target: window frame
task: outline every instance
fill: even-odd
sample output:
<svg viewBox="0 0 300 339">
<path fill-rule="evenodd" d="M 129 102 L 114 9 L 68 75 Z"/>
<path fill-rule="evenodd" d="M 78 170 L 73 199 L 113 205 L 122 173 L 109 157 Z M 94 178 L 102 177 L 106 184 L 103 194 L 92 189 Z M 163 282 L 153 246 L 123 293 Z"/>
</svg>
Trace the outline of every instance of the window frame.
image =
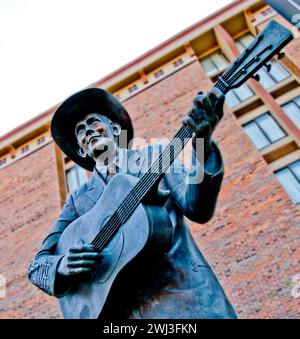
<svg viewBox="0 0 300 339">
<path fill-rule="evenodd" d="M 202 67 L 209 78 L 213 78 L 222 73 L 230 64 L 230 63 L 222 52 L 218 51 L 216 52 L 214 52 L 204 57 L 199 59 L 199 61 Z M 216 55 L 221 56 L 221 58 L 225 61 L 224 68 L 223 67 L 219 68 L 213 59 L 213 55 L 214 57 Z M 214 69 L 213 70 L 208 72 L 203 65 L 202 62 L 207 60 L 213 65 Z"/>
<path fill-rule="evenodd" d="M 285 112 L 284 106 L 287 106 L 289 104 L 294 103 L 297 107 L 299 110 L 299 116 L 300 114 L 300 95 L 297 95 L 297 96 L 285 103 L 281 105 L 282 110 L 283 110 L 286 115 L 299 130 L 300 128 L 300 124 L 299 126 L 295 123 L 293 119 L 292 120 L 286 111 Z M 299 103 L 295 100 L 299 98 Z"/>
<path fill-rule="evenodd" d="M 247 86 L 250 91 L 252 94 L 252 95 L 244 100 L 242 100 L 236 91 L 236 89 L 231 89 L 228 93 L 230 92 L 230 95 L 234 96 L 238 102 L 236 105 L 230 105 L 227 99 L 227 102 L 226 99 L 227 92 L 225 96 L 225 101 L 228 106 L 232 109 L 234 110 L 235 108 L 243 103 L 244 103 L 251 99 L 255 96 L 255 94 L 249 85 L 245 82 L 243 85 L 243 86 Z M 240 86 L 239 88 L 241 88 Z"/>
<path fill-rule="evenodd" d="M 260 115 L 254 119 L 242 125 L 243 128 L 250 139 L 256 148 L 257 150 L 261 151 L 265 149 L 271 145 L 283 139 L 288 136 L 288 135 L 284 129 L 277 120 L 270 112 L 267 112 Z M 259 118 L 265 116 L 263 115 L 267 115 L 273 119 L 280 129 L 284 134 L 284 136 L 274 141 L 270 140 L 269 136 L 267 134 L 260 125 L 257 121 Z M 256 125 L 262 133 L 264 137 L 268 140 L 269 144 L 260 148 L 257 148 L 257 147 L 253 140 L 248 134 L 246 131 L 245 127 L 248 125 L 253 124 L 251 123 L 255 123 Z"/>
<path fill-rule="evenodd" d="M 292 201 L 295 205 L 300 206 L 300 197 L 299 195 L 299 200 L 298 202 L 294 202 L 291 197 L 289 193 L 286 189 L 281 183 L 277 177 L 276 174 L 282 171 L 287 170 L 291 173 L 295 180 L 298 182 L 298 183 L 300 187 L 300 180 L 294 172 L 290 167 L 294 164 L 299 162 L 300 164 L 300 159 L 297 160 L 292 162 L 288 165 L 275 171 L 274 173 L 276 177 L 280 184 L 289 196 Z"/>
</svg>

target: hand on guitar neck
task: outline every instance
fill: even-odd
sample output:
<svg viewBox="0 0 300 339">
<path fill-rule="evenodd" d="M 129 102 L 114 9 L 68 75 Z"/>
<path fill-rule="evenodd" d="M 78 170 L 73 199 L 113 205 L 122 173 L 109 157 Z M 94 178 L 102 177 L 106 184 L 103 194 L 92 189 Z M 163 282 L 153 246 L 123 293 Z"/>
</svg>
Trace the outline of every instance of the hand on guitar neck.
<svg viewBox="0 0 300 339">
<path fill-rule="evenodd" d="M 204 138 L 204 160 L 206 160 L 210 152 L 211 148 L 211 137 L 217 125 L 223 116 L 223 109 L 225 97 L 223 93 L 217 88 L 213 88 L 211 91 L 206 94 L 200 91 L 194 99 L 194 104 L 193 108 L 189 111 L 188 116 L 184 119 L 183 123 L 189 125 L 194 132 L 194 135 L 192 139 L 192 143 L 194 148 L 197 152 L 202 150 L 197 150 L 196 146 L 196 142 L 197 138 Z"/>
<path fill-rule="evenodd" d="M 223 115 L 223 106 L 226 93 L 232 89 L 239 87 L 252 77 L 259 82 L 259 77 L 256 73 L 261 67 L 265 67 L 269 73 L 271 66 L 267 63 L 271 58 L 277 54 L 280 60 L 284 54 L 280 51 L 287 43 L 293 39 L 293 35 L 291 31 L 284 27 L 273 19 L 265 28 L 229 67 L 224 72 L 218 79 L 213 88 L 206 96 L 201 91 L 194 100 L 194 106 L 183 123 L 187 125 L 194 131 L 193 144 L 195 148 L 197 138 L 204 138 L 204 159 L 205 161 L 210 153 L 211 145 L 210 139 L 213 132 L 218 123 L 221 119 Z M 203 151 L 196 149 L 198 160 L 198 151 Z"/>
</svg>

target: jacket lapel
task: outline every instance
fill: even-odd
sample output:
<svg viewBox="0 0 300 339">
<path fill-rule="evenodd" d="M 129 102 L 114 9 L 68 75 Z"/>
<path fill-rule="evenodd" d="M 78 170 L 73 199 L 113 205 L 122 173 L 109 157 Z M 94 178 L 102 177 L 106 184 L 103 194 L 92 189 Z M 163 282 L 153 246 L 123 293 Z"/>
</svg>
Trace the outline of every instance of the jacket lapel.
<svg viewBox="0 0 300 339">
<path fill-rule="evenodd" d="M 94 168 L 92 177 L 91 178 L 87 192 L 85 193 L 89 199 L 90 199 L 95 203 L 96 203 L 103 191 L 106 185 L 105 183 L 98 172 L 97 172 L 96 168 Z"/>
</svg>

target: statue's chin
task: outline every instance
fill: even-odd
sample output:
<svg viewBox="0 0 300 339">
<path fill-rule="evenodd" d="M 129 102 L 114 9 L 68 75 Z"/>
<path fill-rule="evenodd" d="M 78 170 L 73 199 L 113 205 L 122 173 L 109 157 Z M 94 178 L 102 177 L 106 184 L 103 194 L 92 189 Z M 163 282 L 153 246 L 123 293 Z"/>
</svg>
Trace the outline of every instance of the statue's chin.
<svg viewBox="0 0 300 339">
<path fill-rule="evenodd" d="M 114 159 L 115 155 L 115 151 L 114 142 L 107 142 L 107 140 L 103 141 L 104 140 L 98 140 L 93 146 L 93 151 L 92 149 L 95 158 L 97 159 L 97 162 L 104 163 L 106 164 L 111 162 L 111 159 Z"/>
</svg>

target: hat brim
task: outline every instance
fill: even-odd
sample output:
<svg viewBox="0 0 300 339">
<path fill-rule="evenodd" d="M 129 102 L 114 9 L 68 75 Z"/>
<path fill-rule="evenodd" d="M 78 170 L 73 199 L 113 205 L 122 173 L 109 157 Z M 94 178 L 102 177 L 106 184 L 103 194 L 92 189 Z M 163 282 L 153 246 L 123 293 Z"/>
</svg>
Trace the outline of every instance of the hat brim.
<svg viewBox="0 0 300 339">
<path fill-rule="evenodd" d="M 134 135 L 132 122 L 129 115 L 123 106 L 115 97 L 105 90 L 97 88 L 89 88 L 74 94 L 63 102 L 55 112 L 51 122 L 51 133 L 53 138 L 56 143 L 65 154 L 77 164 L 89 171 L 93 171 L 95 165 L 95 161 L 91 157 L 87 156 L 84 158 L 78 155 L 77 151 L 78 147 L 77 140 L 75 134 L 75 127 L 77 123 L 90 113 L 99 113 L 106 116 L 114 122 L 119 123 L 122 129 L 122 133 L 126 133 L 126 138 L 127 142 L 125 147 L 129 147 L 130 142 L 133 138 Z"/>
</svg>

